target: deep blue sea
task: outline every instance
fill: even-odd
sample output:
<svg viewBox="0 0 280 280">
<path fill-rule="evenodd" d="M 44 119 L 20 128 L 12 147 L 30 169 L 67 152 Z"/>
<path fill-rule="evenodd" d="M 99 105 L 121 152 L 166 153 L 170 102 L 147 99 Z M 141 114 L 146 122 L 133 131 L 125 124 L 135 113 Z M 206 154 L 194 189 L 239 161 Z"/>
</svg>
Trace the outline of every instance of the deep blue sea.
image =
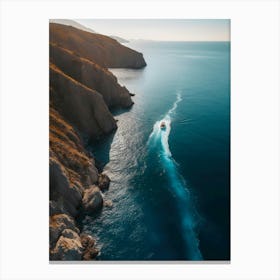
<svg viewBox="0 0 280 280">
<path fill-rule="evenodd" d="M 118 122 L 118 128 L 115 133 L 92 146 L 93 154 L 112 180 L 109 191 L 104 194 L 104 199 L 113 201 L 113 207 L 104 207 L 100 213 L 94 216 L 86 216 L 82 222 L 84 229 L 95 236 L 101 252 L 98 259 L 103 260 L 230 260 L 230 42 L 155 42 L 135 41 L 126 45 L 143 53 L 148 66 L 141 70 L 111 69 L 118 79 L 119 83 L 127 87 L 131 93 L 135 93 L 134 105 L 129 111 L 119 110 L 113 112 Z M 167 125 L 165 130 L 159 129 L 162 121 Z"/>
</svg>

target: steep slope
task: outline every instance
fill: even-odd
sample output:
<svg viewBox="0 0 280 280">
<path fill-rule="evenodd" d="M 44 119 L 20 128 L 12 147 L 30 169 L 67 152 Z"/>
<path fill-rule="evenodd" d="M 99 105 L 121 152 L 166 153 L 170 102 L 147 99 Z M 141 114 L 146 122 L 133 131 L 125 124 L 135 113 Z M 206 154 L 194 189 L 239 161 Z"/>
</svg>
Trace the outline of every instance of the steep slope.
<svg viewBox="0 0 280 280">
<path fill-rule="evenodd" d="M 68 75 L 77 81 L 91 89 L 98 91 L 103 97 L 105 102 L 109 108 L 117 107 L 121 107 L 125 108 L 130 107 L 133 103 L 129 92 L 126 88 L 119 85 L 115 76 L 110 72 L 106 69 L 101 67 L 97 64 L 87 59 L 80 57 L 76 55 L 72 52 L 64 48 L 58 46 L 51 43 L 50 46 L 50 62 L 54 64 L 61 69 L 64 73 Z"/>
<path fill-rule="evenodd" d="M 68 123 L 63 118 L 56 110 L 51 107 L 50 110 L 50 133 L 49 137 L 50 145 L 50 199 L 56 202 L 61 211 L 75 217 L 78 214 L 77 209 L 80 205 L 84 188 L 98 182 L 98 172 L 94 165 L 95 163 L 93 158 L 88 153 L 83 146 L 82 140 L 72 126 Z M 60 200 L 61 196 L 63 196 L 63 200 Z"/>
<path fill-rule="evenodd" d="M 98 139 L 103 135 L 109 133 L 117 127 L 116 122 L 107 107 L 102 96 L 98 92 L 87 87 L 72 78 L 61 71 L 59 68 L 52 64 L 50 64 L 50 99 L 52 102 L 54 108 L 79 131 L 93 140 Z"/>
<path fill-rule="evenodd" d="M 93 238 L 85 233 L 81 233 L 77 226 L 74 218 L 78 215 L 80 207 L 82 206 L 82 200 L 85 193 L 92 188 L 91 186 L 98 183 L 99 177 L 98 172 L 94 164 L 94 160 L 85 149 L 81 139 L 72 126 L 54 109 L 51 103 L 50 112 L 50 134 L 49 138 L 50 144 L 50 229 L 49 238 L 50 260 L 73 260 L 92 259 L 99 253 L 95 247 L 95 243 Z"/>
<path fill-rule="evenodd" d="M 98 64 L 103 67 L 110 68 L 129 68 L 138 69 L 147 66 L 142 54 L 120 44 L 115 40 L 107 36 L 86 32 L 73 27 L 54 23 L 50 23 L 50 42 L 72 51 L 77 55 L 97 63 Z"/>
</svg>

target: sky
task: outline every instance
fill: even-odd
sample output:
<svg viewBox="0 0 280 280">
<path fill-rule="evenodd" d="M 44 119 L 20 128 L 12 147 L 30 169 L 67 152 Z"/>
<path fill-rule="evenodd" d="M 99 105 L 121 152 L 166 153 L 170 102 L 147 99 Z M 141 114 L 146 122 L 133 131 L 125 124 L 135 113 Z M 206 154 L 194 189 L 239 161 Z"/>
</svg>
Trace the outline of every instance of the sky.
<svg viewBox="0 0 280 280">
<path fill-rule="evenodd" d="M 128 40 L 135 39 L 165 41 L 230 41 L 230 19 L 73 19 L 76 21 L 88 27 L 101 34 L 118 36 Z"/>
</svg>

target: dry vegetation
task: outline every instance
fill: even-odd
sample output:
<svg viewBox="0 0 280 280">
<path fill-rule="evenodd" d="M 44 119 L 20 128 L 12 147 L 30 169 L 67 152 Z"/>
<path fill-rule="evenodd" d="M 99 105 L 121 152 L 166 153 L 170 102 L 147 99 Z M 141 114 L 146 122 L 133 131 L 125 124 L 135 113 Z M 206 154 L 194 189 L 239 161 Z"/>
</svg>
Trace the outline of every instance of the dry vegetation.
<svg viewBox="0 0 280 280">
<path fill-rule="evenodd" d="M 89 157 L 88 153 L 86 151 L 83 147 L 80 139 L 70 124 L 66 122 L 56 110 L 50 107 L 50 119 L 49 134 L 50 150 L 52 154 L 59 163 L 63 165 L 64 169 L 67 173 L 70 183 L 74 184 L 78 184 L 82 187 L 83 176 L 85 171 L 88 170 L 89 166 L 92 165 L 93 159 Z"/>
</svg>

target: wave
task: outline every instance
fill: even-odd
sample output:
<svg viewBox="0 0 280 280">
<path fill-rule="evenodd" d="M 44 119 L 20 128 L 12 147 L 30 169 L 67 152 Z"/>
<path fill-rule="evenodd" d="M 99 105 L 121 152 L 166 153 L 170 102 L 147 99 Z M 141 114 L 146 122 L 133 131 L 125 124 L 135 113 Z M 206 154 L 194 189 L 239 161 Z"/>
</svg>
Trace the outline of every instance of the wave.
<svg viewBox="0 0 280 280">
<path fill-rule="evenodd" d="M 181 226 L 185 243 L 185 247 L 186 255 L 192 260 L 201 260 L 202 256 L 199 247 L 199 242 L 196 236 L 195 227 L 196 223 L 194 219 L 195 216 L 189 191 L 185 181 L 178 169 L 178 164 L 172 156 L 169 145 L 169 137 L 171 130 L 171 124 L 176 112 L 177 106 L 183 100 L 179 91 L 176 99 L 171 108 L 162 119 L 155 122 L 152 133 L 150 134 L 148 142 L 148 147 L 152 149 L 159 146 L 161 147 L 160 152 L 161 163 L 165 170 L 169 180 L 169 186 L 176 197 L 179 217 L 181 222 Z M 163 120 L 167 126 L 165 130 L 160 129 L 160 124 Z"/>
</svg>

